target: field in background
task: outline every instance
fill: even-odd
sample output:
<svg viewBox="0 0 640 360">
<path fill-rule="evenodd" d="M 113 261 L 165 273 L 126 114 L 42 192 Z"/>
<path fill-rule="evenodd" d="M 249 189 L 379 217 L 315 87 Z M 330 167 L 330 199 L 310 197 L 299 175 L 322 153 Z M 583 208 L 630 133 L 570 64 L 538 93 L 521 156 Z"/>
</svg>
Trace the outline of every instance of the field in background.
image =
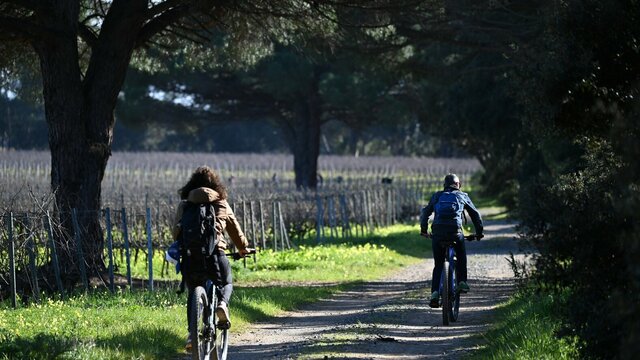
<svg viewBox="0 0 640 360">
<path fill-rule="evenodd" d="M 305 245 L 330 243 L 335 240 L 348 241 L 369 237 L 377 228 L 416 218 L 427 197 L 441 186 L 443 173 L 457 172 L 470 191 L 472 174 L 481 168 L 476 160 L 387 157 L 347 157 L 325 156 L 320 158 L 321 185 L 317 191 L 296 191 L 293 180 L 293 157 L 288 155 L 163 153 L 115 153 L 109 163 L 103 183 L 103 207 L 99 215 L 104 233 L 105 262 L 113 263 L 114 282 L 109 274 L 103 274 L 95 283 L 86 278 L 81 285 L 87 289 L 91 286 L 112 288 L 124 278 L 128 286 L 142 282 L 152 288 L 152 278 L 158 280 L 175 278 L 169 265 L 163 258 L 164 249 L 173 241 L 170 231 L 178 198 L 177 191 L 186 181 L 195 167 L 205 164 L 217 169 L 227 181 L 231 204 L 252 246 L 277 252 Z M 86 271 L 81 242 L 85 248 L 87 241 L 63 235 L 56 223 L 49 182 L 50 162 L 48 153 L 30 151 L 14 152 L 0 152 L 0 295 L 0 299 L 8 294 L 12 268 L 20 285 L 17 296 L 28 302 L 38 300 L 40 289 L 61 289 L 60 281 L 54 277 L 55 258 L 63 254 L 74 261 L 80 275 Z M 10 242 L 15 247 L 14 253 L 9 255 Z M 258 267 L 268 261 L 259 257 Z M 112 248 L 113 258 L 107 256 Z"/>
<path fill-rule="evenodd" d="M 227 183 L 231 201 L 266 199 L 285 195 L 295 189 L 292 155 L 279 154 L 235 154 L 115 152 L 109 161 L 102 186 L 103 206 L 114 208 L 157 202 L 175 204 L 178 190 L 188 179 L 192 171 L 198 166 L 207 165 L 215 169 Z M 455 171 L 465 183 L 470 176 L 482 168 L 476 159 L 393 157 L 370 157 L 320 156 L 318 173 L 322 176 L 320 191 L 328 191 L 339 189 L 351 190 L 380 185 L 382 178 L 391 178 L 395 184 L 439 184 L 446 173 Z M 50 157 L 47 151 L 0 151 L 0 200 L 4 209 L 32 209 L 33 201 L 30 191 L 38 198 L 44 198 L 50 191 Z"/>
</svg>

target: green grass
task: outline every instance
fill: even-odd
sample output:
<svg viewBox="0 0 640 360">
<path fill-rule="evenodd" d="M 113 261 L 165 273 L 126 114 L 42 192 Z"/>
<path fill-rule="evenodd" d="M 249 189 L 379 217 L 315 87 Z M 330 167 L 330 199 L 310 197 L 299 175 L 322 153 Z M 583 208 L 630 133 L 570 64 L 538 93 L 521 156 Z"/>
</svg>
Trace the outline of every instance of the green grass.
<svg viewBox="0 0 640 360">
<path fill-rule="evenodd" d="M 0 358 L 9 359 L 172 359 L 180 353 L 186 336 L 186 295 L 177 295 L 172 289 L 155 292 L 126 292 L 115 295 L 105 294 L 78 295 L 64 302 L 50 300 L 42 304 L 13 310 L 0 308 Z M 249 323 L 265 319 L 308 302 L 327 296 L 341 288 L 340 286 L 324 287 L 237 288 L 232 301 L 233 331 L 243 331 Z"/>
<path fill-rule="evenodd" d="M 505 208 L 497 207 L 499 208 L 495 208 L 483 209 L 483 211 L 488 212 L 483 215 L 483 220 L 485 221 L 490 220 L 488 221 L 499 220 L 506 220 L 511 218 L 512 217 L 510 212 Z"/>
<path fill-rule="evenodd" d="M 174 353 L 179 343 L 180 315 L 183 302 L 174 292 L 165 291 L 153 293 L 142 292 L 132 293 L 121 293 L 114 296 L 105 294 L 77 295 L 63 302 L 50 300 L 44 303 L 14 310 L 4 309 L 0 310 L 0 357 L 15 359 L 29 358 L 38 359 L 52 358 L 65 359 L 156 358 L 167 352 Z"/>
<path fill-rule="evenodd" d="M 186 336 L 186 294 L 176 295 L 174 289 L 166 288 L 154 292 L 121 290 L 115 295 L 98 291 L 85 295 L 75 295 L 64 301 L 46 300 L 40 304 L 10 309 L 7 302 L 0 304 L 0 359 L 170 359 L 180 355 Z M 403 265 L 414 263 L 430 255 L 430 243 L 417 235 L 416 225 L 397 225 L 377 232 L 369 238 L 355 239 L 348 244 L 328 243 L 322 246 L 308 247 L 276 253 L 267 250 L 259 254 L 255 266 L 250 260 L 245 270 L 241 261 L 233 262 L 235 290 L 231 302 L 231 310 L 234 332 L 243 331 L 251 323 L 269 318 L 282 312 L 325 297 L 355 283 L 381 277 Z M 140 261 L 132 268 L 134 275 L 146 276 L 146 261 Z M 260 286 L 276 282 L 286 286 Z M 309 283 L 324 283 L 315 287 Z"/>
<path fill-rule="evenodd" d="M 417 262 L 430 255 L 430 241 L 419 236 L 417 224 L 398 224 L 382 229 L 378 229 L 370 236 L 352 238 L 346 241 L 340 238 L 332 241 L 328 239 L 321 245 L 314 245 L 315 239 L 306 241 L 296 249 L 275 252 L 270 249 L 260 251 L 256 257 L 256 263 L 248 257 L 244 268 L 244 261 L 231 261 L 235 281 L 239 283 L 258 285 L 262 282 L 335 282 L 368 280 L 380 277 L 391 269 Z M 161 274 L 162 262 L 164 258 L 164 251 L 155 251 L 153 260 L 154 280 L 180 280 L 180 274 L 176 274 L 174 265 L 169 265 L 169 270 Z M 132 278 L 148 279 L 148 267 L 146 255 L 141 254 L 137 262 L 131 261 Z M 117 258 L 118 272 L 122 276 L 126 275 L 126 263 Z"/>
<path fill-rule="evenodd" d="M 508 302 L 497 310 L 497 323 L 484 336 L 486 342 L 481 349 L 472 354 L 469 359 L 571 359 L 578 359 L 578 343 L 576 339 L 555 337 L 555 333 L 561 325 L 560 319 L 557 313 L 557 308 L 566 305 L 560 296 L 542 295 L 525 292 L 515 296 Z"/>
<path fill-rule="evenodd" d="M 480 191 L 470 191 L 468 193 L 474 204 L 478 209 L 483 208 L 498 208 L 503 206 L 496 197 L 489 197 L 483 196 Z"/>
<path fill-rule="evenodd" d="M 497 198 L 493 197 L 487 197 L 482 195 L 480 191 L 471 191 L 469 195 L 477 209 L 479 209 L 483 217 L 483 220 L 503 220 L 511 218 L 512 214 L 508 210 Z"/>
<path fill-rule="evenodd" d="M 346 282 L 369 280 L 383 276 L 393 269 L 419 261 L 430 255 L 430 242 L 419 236 L 417 227 L 413 225 L 395 225 L 384 229 L 377 230 L 373 236 L 366 238 L 352 239 L 349 243 L 328 242 L 320 246 L 300 246 L 300 248 L 277 252 L 266 250 L 259 253 L 255 265 L 252 260 L 247 260 L 247 269 L 243 268 L 242 261 L 232 263 L 234 277 L 241 283 L 258 284 L 265 282 Z"/>
<path fill-rule="evenodd" d="M 164 264 L 169 267 L 162 273 L 162 268 L 165 257 L 165 250 L 154 251 L 153 262 L 153 275 L 154 279 L 173 280 L 180 281 L 181 275 L 175 271 L 175 266 L 171 264 Z M 132 277 L 139 279 L 149 279 L 148 264 L 148 260 L 146 254 L 141 253 L 137 262 L 134 262 L 133 255 L 130 264 Z M 126 276 L 126 262 L 119 259 L 116 262 L 118 269 L 117 273 L 123 276 Z"/>
<path fill-rule="evenodd" d="M 244 268 L 244 261 L 232 262 L 235 280 L 245 281 L 254 283 L 262 281 L 319 281 L 330 282 L 372 279 L 383 275 L 386 270 L 409 264 L 419 260 L 430 254 L 430 242 L 418 235 L 417 224 L 398 224 L 388 227 L 375 230 L 373 234 L 349 239 L 337 238 L 333 240 L 328 239 L 321 245 L 316 245 L 315 235 L 312 234 L 298 244 L 298 248 L 275 252 L 270 249 L 260 251 L 257 255 L 257 261 L 254 265 L 252 258 L 246 258 L 247 269 Z M 174 265 L 169 264 L 169 269 L 162 272 L 164 257 L 164 250 L 154 251 L 153 264 L 153 275 L 155 280 L 170 280 L 179 281 L 181 274 L 176 274 Z M 130 265 L 133 279 L 148 279 L 148 262 L 146 254 L 140 252 L 137 263 L 133 260 L 133 250 Z M 126 263 L 118 251 L 114 258 L 117 274 L 126 276 Z M 362 269 L 368 269 L 366 274 L 360 273 Z"/>
</svg>

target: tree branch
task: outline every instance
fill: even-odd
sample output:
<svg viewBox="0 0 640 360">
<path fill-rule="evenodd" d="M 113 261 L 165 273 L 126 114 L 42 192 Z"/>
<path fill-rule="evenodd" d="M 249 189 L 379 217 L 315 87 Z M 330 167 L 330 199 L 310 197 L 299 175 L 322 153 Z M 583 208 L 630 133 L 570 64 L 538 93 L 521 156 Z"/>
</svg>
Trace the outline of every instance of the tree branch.
<svg viewBox="0 0 640 360">
<path fill-rule="evenodd" d="M 152 10 L 162 6 L 162 9 L 167 9 L 161 12 L 161 9 L 157 9 L 149 14 L 152 17 L 155 12 L 157 16 L 150 18 L 148 22 L 143 27 L 140 32 L 136 43 L 136 47 L 139 47 L 143 45 L 152 37 L 165 29 L 169 26 L 188 14 L 190 9 L 191 2 L 183 0 L 182 1 L 176 0 L 168 0 L 163 3 L 155 6 L 149 10 Z"/>
<path fill-rule="evenodd" d="M 94 32 L 88 27 L 84 24 L 83 23 L 79 23 L 78 30 L 79 34 L 83 41 L 85 41 L 89 47 L 93 48 L 96 43 L 98 39 L 98 38 Z"/>
<path fill-rule="evenodd" d="M 30 10 L 37 12 L 42 12 L 47 9 L 47 6 L 43 4 L 45 3 L 43 1 L 27 0 L 2 0 L 1 2 L 0 0 L 0 5 L 4 3 L 14 5 L 25 9 Z"/>
<path fill-rule="evenodd" d="M 44 38 L 51 36 L 52 32 L 41 26 L 34 23 L 27 18 L 19 18 L 0 16 L 0 29 L 17 37 L 27 40 L 33 40 L 39 37 Z"/>
<path fill-rule="evenodd" d="M 158 15 L 162 13 L 180 5 L 186 2 L 185 0 L 167 0 L 148 9 L 144 17 L 149 21 L 156 17 Z"/>
</svg>

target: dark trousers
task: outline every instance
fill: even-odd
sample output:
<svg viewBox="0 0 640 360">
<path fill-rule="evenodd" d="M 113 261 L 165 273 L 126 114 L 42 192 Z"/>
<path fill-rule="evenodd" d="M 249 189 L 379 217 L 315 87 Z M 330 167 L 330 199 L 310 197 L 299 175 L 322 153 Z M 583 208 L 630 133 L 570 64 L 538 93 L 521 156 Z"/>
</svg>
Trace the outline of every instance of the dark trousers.
<svg viewBox="0 0 640 360">
<path fill-rule="evenodd" d="M 464 237 L 462 233 L 437 233 L 434 231 L 432 238 L 432 250 L 435 264 L 432 275 L 432 292 L 440 290 L 439 289 L 442 272 L 442 268 L 445 261 L 446 251 L 448 248 L 441 246 L 442 242 L 456 240 L 456 244 L 455 246 L 457 262 L 457 281 L 467 281 L 467 261 Z"/>
<path fill-rule="evenodd" d="M 200 272 L 190 271 L 188 265 L 183 274 L 183 278 L 187 287 L 188 291 L 187 316 L 189 325 L 189 319 L 192 311 L 191 302 L 194 290 L 197 286 L 201 286 L 205 287 L 207 280 L 212 280 L 217 289 L 217 295 L 220 300 L 228 304 L 233 290 L 231 268 L 228 260 L 223 251 L 219 250 L 207 259 L 207 270 Z"/>
</svg>

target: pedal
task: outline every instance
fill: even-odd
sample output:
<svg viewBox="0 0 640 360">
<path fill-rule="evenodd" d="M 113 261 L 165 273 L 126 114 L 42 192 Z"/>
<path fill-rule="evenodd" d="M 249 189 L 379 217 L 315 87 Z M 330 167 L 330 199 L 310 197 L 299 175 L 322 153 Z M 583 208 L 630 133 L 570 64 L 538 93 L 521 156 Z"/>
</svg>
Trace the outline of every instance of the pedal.
<svg viewBox="0 0 640 360">
<path fill-rule="evenodd" d="M 230 328 L 231 324 L 229 321 L 225 321 L 223 322 L 218 322 L 217 327 L 218 328 L 224 330 L 228 330 Z"/>
</svg>

